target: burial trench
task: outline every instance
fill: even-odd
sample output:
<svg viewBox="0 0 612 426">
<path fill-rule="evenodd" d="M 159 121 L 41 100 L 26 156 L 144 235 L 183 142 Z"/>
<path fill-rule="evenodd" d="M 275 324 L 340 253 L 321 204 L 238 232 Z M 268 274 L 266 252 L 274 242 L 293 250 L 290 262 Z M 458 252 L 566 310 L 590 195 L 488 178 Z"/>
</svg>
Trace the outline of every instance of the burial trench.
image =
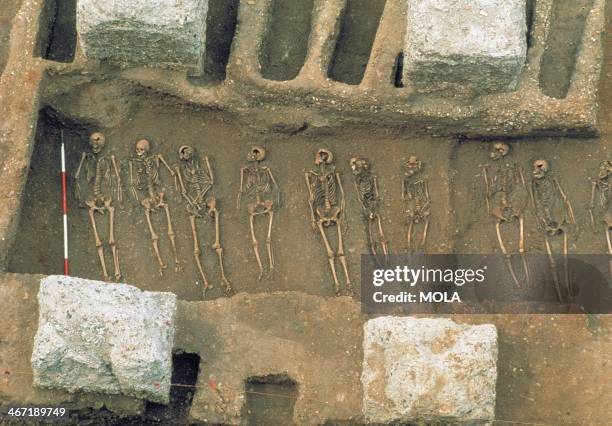
<svg viewBox="0 0 612 426">
<path fill-rule="evenodd" d="M 61 273 L 61 244 L 58 181 L 50 183 L 57 175 L 58 153 L 49 141 L 57 140 L 60 128 L 64 129 L 68 148 L 69 168 L 73 171 L 89 134 L 96 129 L 106 131 L 110 145 L 123 162 L 131 154 L 132 144 L 139 137 L 150 136 L 156 149 L 171 161 L 176 159 L 176 148 L 186 141 L 196 144 L 201 152 L 210 154 L 221 183 L 215 188 L 223 211 L 223 236 L 230 276 L 238 290 L 253 293 L 294 290 L 321 296 L 332 296 L 324 252 L 304 219 L 306 195 L 301 179 L 301 170 L 312 167 L 312 154 L 322 145 L 332 148 L 348 187 L 350 182 L 348 159 L 357 151 L 373 159 L 375 169 L 384 185 L 386 217 L 392 247 L 402 247 L 402 216 L 398 201 L 398 159 L 412 152 L 425 159 L 428 176 L 436 177 L 432 191 L 441 195 L 435 201 L 437 211 L 455 210 L 467 199 L 452 191 L 448 197 L 448 182 L 462 188 L 476 186 L 463 164 L 480 162 L 485 145 L 477 141 L 457 145 L 454 140 L 412 134 L 399 127 L 377 129 L 370 117 L 365 126 L 352 123 L 343 129 L 305 131 L 295 135 L 272 132 L 245 124 L 245 119 L 233 109 L 216 111 L 177 98 L 177 93 L 164 94 L 165 85 L 157 76 L 149 87 L 144 73 L 126 79 L 135 84 L 125 95 L 134 108 L 126 112 L 121 124 L 107 128 L 100 126 L 101 111 L 94 111 L 90 117 L 74 117 L 55 112 L 69 109 L 58 97 L 44 98 L 37 124 L 36 140 L 23 195 L 21 214 L 8 268 L 9 273 Z M 247 234 L 247 222 L 233 208 L 237 186 L 237 172 L 243 163 L 246 151 L 254 140 L 260 140 L 269 150 L 269 164 L 276 171 L 286 197 L 277 224 L 278 270 L 271 280 L 262 283 L 256 280 Z M 158 277 L 142 215 L 137 205 L 128 205 L 120 212 L 117 224 L 126 279 L 145 289 L 175 292 L 183 300 L 201 300 L 190 252 L 188 223 L 175 193 L 171 200 L 185 266 L 180 275 L 170 272 Z M 359 15 L 359 2 L 350 2 L 342 15 L 338 39 L 332 50 L 327 76 L 335 81 L 358 85 L 363 80 L 368 59 L 376 55 L 377 14 L 384 15 L 384 1 L 372 5 L 378 13 Z M 307 59 L 307 47 L 291 41 L 291 35 L 302 41 L 312 25 L 303 12 L 314 7 L 305 2 L 295 11 L 278 9 L 272 1 L 272 16 L 260 54 L 263 78 L 280 81 L 297 79 Z M 570 34 L 574 41 L 585 31 L 589 7 L 555 4 L 553 24 L 543 55 L 539 84 L 544 93 L 561 99 L 567 94 L 581 48 L 578 42 L 571 56 L 560 48 L 559 33 Z M 207 43 L 207 57 L 217 58 L 208 64 L 204 76 L 186 79 L 191 85 L 207 88 L 223 83 L 229 76 L 225 66 L 233 59 L 229 49 L 241 25 L 232 13 L 239 10 L 236 3 L 211 2 L 212 16 L 227 16 L 227 20 L 217 26 L 208 26 L 208 39 L 218 37 L 221 43 Z M 605 151 L 605 144 L 590 145 L 588 159 L 578 168 L 571 168 L 569 160 L 585 149 L 569 139 L 558 141 L 546 139 L 542 142 L 516 144 L 519 155 L 525 161 L 540 152 L 558 152 L 554 158 L 572 178 L 569 191 L 575 199 L 585 201 L 587 196 L 579 181 L 587 178 Z M 55 2 L 47 2 L 42 14 L 38 50 L 43 59 L 72 63 L 76 33 L 70 9 L 60 12 Z M 87 216 L 71 200 L 70 217 L 74 267 L 77 274 L 90 278 L 100 278 Z M 460 215 L 451 222 L 441 218 L 432 229 L 432 250 L 442 252 L 468 241 L 474 248 L 486 250 L 486 242 L 464 236 L 478 228 Z M 350 214 L 348 238 L 350 268 L 357 275 L 359 268 L 358 255 L 366 250 L 365 233 L 354 194 L 347 190 Z M 400 52 L 394 52 L 392 64 L 384 69 L 389 87 L 402 86 Z M 299 111 L 296 101 L 278 94 L 279 86 L 267 86 L 255 78 L 253 95 L 270 87 L 270 94 L 264 95 Z M 60 90 L 63 78 L 69 82 L 64 94 L 96 87 L 95 80 L 80 86 L 68 81 L 73 77 L 70 71 L 49 77 Z M 534 133 L 556 131 L 566 124 L 549 120 Z M 279 129 L 275 111 L 258 118 L 270 128 Z M 577 243 L 582 250 L 600 250 L 599 242 L 583 239 Z M 296 29 L 282 25 L 286 17 L 282 12 L 301 17 Z M 366 15 L 368 31 L 363 38 L 355 36 L 355 28 Z M 215 282 L 217 273 L 210 250 L 206 261 Z M 592 123 L 578 122 L 577 133 L 591 130 Z M 487 126 L 472 123 L 465 126 L 468 130 L 479 131 Z M 110 86 L 119 73 L 111 67 Z M 164 254 L 169 255 L 167 241 L 162 241 Z M 437 124 L 435 119 L 422 120 L 423 124 Z M 327 96 L 332 98 L 338 94 L 333 87 Z M 303 253 L 299 260 L 286 253 Z M 340 117 L 346 112 L 331 110 Z M 218 290 L 212 297 L 224 297 Z M 455 227 L 464 228 L 457 233 L 452 232 Z M 209 228 L 203 238 L 211 238 Z M 239 228 L 235 234 L 226 229 Z M 478 197 L 475 189 L 469 197 Z M 562 31 L 570 24 L 572 31 Z M 246 386 L 264 385 L 249 382 Z M 386 122 L 398 121 L 391 116 Z M 368 145 L 374 138 L 376 146 Z"/>
<path fill-rule="evenodd" d="M 63 125 L 68 152 L 68 171 L 74 173 L 90 132 L 102 130 L 107 133 L 110 151 L 117 156 L 123 180 L 127 181 L 127 159 L 133 155 L 133 144 L 138 138 L 150 137 L 155 152 L 161 153 L 172 165 L 177 164 L 177 148 L 186 143 L 194 144 L 201 155 L 210 155 L 219 180 L 214 189 L 220 205 L 223 243 L 225 247 L 227 268 L 239 291 L 298 290 L 317 295 L 330 295 L 324 253 L 302 218 L 308 205 L 300 171 L 314 167 L 312 157 L 319 147 L 331 147 L 347 187 L 350 232 L 346 237 L 350 269 L 356 274 L 359 268 L 358 255 L 367 250 L 358 204 L 350 184 L 351 179 L 348 161 L 356 152 L 372 159 L 383 193 L 391 248 L 403 248 L 401 206 L 399 201 L 398 178 L 402 162 L 412 153 L 425 160 L 425 175 L 439 178 L 432 180 L 435 210 L 453 209 L 446 182 L 457 176 L 451 169 L 449 159 L 431 153 L 456 151 L 454 140 L 430 141 L 425 137 L 407 134 L 400 129 L 372 129 L 350 124 L 339 135 L 336 131 L 320 135 L 298 120 L 302 134 L 285 133 L 273 111 L 266 111 L 262 119 L 271 121 L 272 131 L 262 136 L 233 112 L 194 109 L 151 88 L 122 82 L 112 76 L 101 83 L 93 81 L 63 89 L 60 83 L 52 83 L 53 93 L 38 120 L 36 141 L 24 193 L 24 210 L 9 261 L 8 271 L 24 273 L 61 273 L 61 218 L 56 215 L 59 200 L 57 175 L 58 153 L 51 141 L 57 141 Z M 183 270 L 181 276 L 169 271 L 162 277 L 158 276 L 153 257 L 148 255 L 150 243 L 142 209 L 126 194 L 126 202 L 118 209 L 117 232 L 125 278 L 154 290 L 173 290 L 182 298 L 194 301 L 202 297 L 193 260 L 187 216 L 170 176 L 161 176 L 167 187 Z M 268 163 L 275 172 L 285 199 L 275 226 L 278 251 L 278 273 L 267 282 L 258 282 L 249 240 L 241 236 L 248 232 L 245 214 L 234 209 L 239 173 L 250 143 L 258 138 L 269 151 Z M 339 31 L 330 62 L 330 74 L 358 83 L 369 57 L 385 6 L 384 2 L 372 3 L 367 10 L 358 2 L 349 2 L 339 17 Z M 295 3 L 296 9 L 282 9 L 274 0 L 270 6 L 271 17 L 263 31 L 261 55 L 263 75 L 274 68 L 278 78 L 299 72 L 303 59 L 283 64 L 281 57 L 292 57 L 291 48 L 300 57 L 305 56 L 305 46 L 297 47 L 294 40 L 309 40 L 299 25 L 309 28 L 313 6 L 307 3 Z M 237 3 L 216 1 L 209 4 L 207 57 L 211 58 L 198 85 L 208 78 L 222 82 L 236 30 Z M 69 61 L 75 39 L 74 13 L 61 13 L 56 2 L 46 1 L 42 10 L 37 48 L 41 55 Z M 89 278 L 100 278 L 89 225 L 85 212 L 77 207 L 74 197 L 74 180 L 69 179 L 69 219 L 74 273 Z M 456 245 L 449 228 L 462 226 L 461 210 L 456 218 L 438 218 L 431 232 L 431 250 L 443 252 Z M 589 9 L 581 4 L 574 9 L 555 3 L 551 10 L 554 20 L 549 38 L 555 39 L 555 22 L 565 16 L 583 22 Z M 164 258 L 170 255 L 164 222 L 154 217 L 162 238 L 160 245 Z M 215 261 L 209 248 L 203 260 L 213 281 L 218 281 Z M 213 234 L 209 223 L 200 224 L 204 244 L 210 247 Z M 527 10 L 527 27 L 532 34 L 535 9 L 531 2 Z M 360 40 L 354 31 L 361 23 L 369 29 Z M 543 61 L 550 61 L 555 47 L 544 48 Z M 395 57 L 395 85 L 400 85 L 400 65 Z M 74 104 L 85 110 L 96 98 L 100 106 L 92 106 L 79 116 Z M 579 198 L 584 198 L 579 184 L 568 189 Z M 309 255 L 297 260 L 286 253 L 303 251 Z M 107 237 L 107 226 L 102 219 L 100 226 L 103 239 Z M 69 46 L 64 53 L 52 53 L 55 46 Z M 42 236 L 53 244 L 41 246 L 35 243 Z M 580 174 L 587 175 L 593 165 L 586 162 Z M 319 268 L 310 268 L 309 258 L 318 259 Z M 304 283 L 297 278 L 311 276 L 311 282 Z M 306 21 L 296 25 L 291 15 Z M 48 176 L 55 176 L 54 184 L 49 188 Z M 265 223 L 258 223 L 258 232 L 265 231 Z M 455 181 L 459 187 L 475 183 Z M 177 287 L 176 278 L 180 276 L 186 277 Z M 224 294 L 217 288 L 214 298 Z M 337 67 L 354 71 L 333 71 Z M 572 148 L 564 150 L 571 156 Z M 464 168 L 454 165 L 460 173 Z M 555 57 L 565 57 L 562 51 Z"/>
</svg>

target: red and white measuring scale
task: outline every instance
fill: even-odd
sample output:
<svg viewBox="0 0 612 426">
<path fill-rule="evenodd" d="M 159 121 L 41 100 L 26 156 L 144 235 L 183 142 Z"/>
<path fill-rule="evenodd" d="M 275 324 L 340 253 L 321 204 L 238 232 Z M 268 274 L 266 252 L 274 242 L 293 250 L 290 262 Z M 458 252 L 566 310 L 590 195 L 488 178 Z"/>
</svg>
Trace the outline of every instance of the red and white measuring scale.
<svg viewBox="0 0 612 426">
<path fill-rule="evenodd" d="M 62 191 L 63 224 L 63 231 L 64 253 L 64 275 L 69 275 L 68 245 L 68 241 L 67 212 L 68 214 L 67 205 L 67 194 L 66 171 L 65 149 L 63 133 L 63 130 L 61 130 L 61 169 Z"/>
</svg>

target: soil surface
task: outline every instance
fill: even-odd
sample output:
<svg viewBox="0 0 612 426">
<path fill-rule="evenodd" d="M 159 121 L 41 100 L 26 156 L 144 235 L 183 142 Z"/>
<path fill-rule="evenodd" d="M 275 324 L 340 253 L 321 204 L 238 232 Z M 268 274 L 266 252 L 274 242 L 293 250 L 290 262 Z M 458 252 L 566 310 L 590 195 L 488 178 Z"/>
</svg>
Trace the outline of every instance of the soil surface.
<svg viewBox="0 0 612 426">
<path fill-rule="evenodd" d="M 423 175 L 429 177 L 434 215 L 429 234 L 429 249 L 434 252 L 449 251 L 444 211 L 448 211 L 446 180 L 451 142 L 403 137 L 397 133 L 381 131 L 376 133 L 364 128 L 346 129 L 344 134 L 327 137 L 262 135 L 247 127 L 238 125 L 225 113 L 185 109 L 172 105 L 158 106 L 160 99 L 142 98 L 127 126 L 116 129 L 103 130 L 107 137 L 107 148 L 116 155 L 125 184 L 128 180 L 127 158 L 132 155 L 135 141 L 144 137 L 152 140 L 154 152 L 161 154 L 172 166 L 178 163 L 178 147 L 191 143 L 201 155 L 209 155 L 216 181 L 213 190 L 221 217 L 221 236 L 226 272 L 236 291 L 259 292 L 263 291 L 296 290 L 318 295 L 333 296 L 333 282 L 328 268 L 326 252 L 320 236 L 311 229 L 304 171 L 314 169 L 314 155 L 321 146 L 330 149 L 334 154 L 346 193 L 348 228 L 344 239 L 352 280 L 359 284 L 360 255 L 367 252 L 367 234 L 350 172 L 349 159 L 358 153 L 372 160 L 384 201 L 384 224 L 392 252 L 402 252 L 405 244 L 401 194 L 402 163 L 413 153 L 424 159 Z M 175 292 L 180 299 L 201 300 L 202 284 L 195 265 L 189 218 L 171 175 L 163 167 L 160 173 L 166 188 L 182 271 L 174 272 L 164 212 L 153 214 L 153 224 L 160 237 L 160 250 L 168 268 L 161 277 L 153 252 L 150 235 L 142 207 L 131 199 L 128 185 L 124 185 L 125 204 L 116 215 L 116 238 L 124 281 L 148 290 Z M 58 167 L 60 160 L 56 142 L 60 137 L 58 129 L 39 121 L 37 142 L 32 159 L 19 237 L 12 253 L 10 271 L 32 273 L 62 273 L 62 255 L 61 197 Z M 253 251 L 246 207 L 250 201 L 245 198 L 239 211 L 235 206 L 240 183 L 240 169 L 247 164 L 246 155 L 253 144 L 264 146 L 268 150 L 266 164 L 270 167 L 281 190 L 281 206 L 274 217 L 272 237 L 276 270 L 272 276 L 258 281 L 259 272 Z M 102 277 L 87 210 L 79 208 L 74 197 L 75 181 L 70 178 L 68 187 L 70 261 L 74 275 L 96 279 Z M 203 252 L 202 261 L 210 281 L 217 288 L 206 297 L 222 296 L 216 254 L 211 248 L 214 238 L 214 224 L 204 217 L 197 222 Z M 70 177 L 74 176 L 83 151 L 88 149 L 89 129 L 83 133 L 65 132 Z M 255 223 L 262 262 L 268 263 L 265 243 L 268 219 L 259 215 Z M 108 244 L 108 215 L 96 215 L 100 235 L 105 244 L 107 266 L 112 272 L 112 258 Z M 328 230 L 333 245 L 337 247 L 337 235 L 333 227 Z M 438 155 L 427 155 L 434 146 Z"/>
<path fill-rule="evenodd" d="M 182 417 L 191 390 L 196 390 L 191 409 L 200 419 L 212 412 L 235 414 L 243 408 L 242 393 L 249 408 L 241 413 L 246 420 L 269 418 L 271 406 L 277 408 L 280 419 L 288 419 L 288 396 L 296 394 L 286 380 L 273 380 L 287 375 L 297 384 L 296 410 L 310 420 L 330 416 L 330 411 L 345 418 L 359 414 L 361 401 L 360 389 L 362 321 L 368 319 L 359 314 L 359 305 L 346 298 L 320 298 L 297 293 L 276 293 L 269 295 L 242 295 L 205 302 L 179 302 L 178 328 L 175 343 L 178 357 L 187 357 L 178 362 L 172 379 L 176 383 L 192 384 L 197 357 L 185 354 L 200 353 L 196 388 L 175 388 L 187 390 L 182 396 L 173 390 L 173 404 L 168 409 L 176 414 L 180 424 L 188 423 Z M 612 368 L 607 355 L 611 350 L 612 316 L 558 315 L 459 315 L 452 318 L 459 322 L 496 324 L 499 335 L 499 351 L 496 417 L 500 425 L 508 422 L 547 425 L 607 424 L 612 414 L 612 406 L 602 403 L 610 392 Z M 7 405 L 48 405 L 68 407 L 83 424 L 161 424 L 169 413 L 127 397 L 92 394 L 71 395 L 65 392 L 33 388 L 31 378 L 30 357 L 38 314 L 36 295 L 39 276 L 0 274 L 0 297 L 5 303 L 0 311 L 0 322 L 11 325 L 0 332 L 0 364 L 3 376 L 0 380 L 0 400 Z M 267 385 L 266 390 L 249 388 L 252 384 Z M 361 424 L 354 420 L 342 424 Z"/>
<path fill-rule="evenodd" d="M 17 12 L 22 0 L 0 0 L 0 76 L 4 70 L 8 56 L 8 52 L 10 32 L 12 27 L 11 22 Z"/>
<path fill-rule="evenodd" d="M 184 144 L 194 145 L 200 155 L 210 155 L 216 181 L 213 189 L 221 215 L 221 235 L 227 274 L 237 292 L 258 293 L 292 290 L 331 298 L 334 292 L 321 237 L 311 230 L 303 172 L 312 168 L 315 151 L 322 146 L 333 151 L 346 193 L 348 226 L 345 242 L 353 283 L 359 284 L 359 256 L 368 251 L 365 226 L 350 175 L 349 158 L 358 154 L 371 158 L 383 198 L 384 228 L 393 253 L 405 250 L 405 222 L 401 202 L 401 165 L 413 153 L 423 160 L 432 198 L 432 219 L 428 243 L 428 252 L 490 253 L 499 251 L 493 219 L 486 213 L 482 167 L 490 162 L 491 141 L 446 139 L 411 135 L 402 130 L 349 126 L 314 136 L 305 131 L 278 133 L 263 132 L 225 112 L 188 106 L 174 98 L 145 90 L 128 96 L 135 107 L 125 110 L 126 119 L 104 129 L 76 120 L 64 129 L 69 174 L 73 176 L 91 131 L 102 131 L 107 135 L 108 150 L 117 156 L 124 184 L 127 180 L 127 160 L 132 154 L 135 141 L 144 137 L 152 140 L 154 153 L 161 153 L 172 166 L 178 162 L 177 149 Z M 500 332 L 500 348 L 497 417 L 500 422 L 521 422 L 529 424 L 607 424 L 612 414 L 604 396 L 610 394 L 610 316 L 459 316 L 458 321 L 496 323 Z M 510 141 L 510 158 L 522 168 L 529 183 L 534 159 L 547 159 L 575 208 L 578 223 L 569 236 L 571 253 L 606 253 L 605 233 L 590 230 L 587 213 L 592 179 L 601 160 L 610 158 L 612 103 L 612 43 L 609 1 L 604 70 L 601 82 L 599 136 L 594 138 L 532 138 Z M 195 267 L 189 219 L 171 176 L 162 170 L 176 235 L 181 271 L 174 273 L 163 213 L 154 214 L 153 223 L 160 236 L 159 244 L 168 268 L 160 277 L 142 207 L 130 199 L 128 188 L 124 185 L 125 205 L 117 204 L 116 235 L 124 281 L 146 290 L 172 291 L 183 301 L 203 300 L 202 284 Z M 57 142 L 60 138 L 60 127 L 56 121 L 43 113 L 38 123 L 36 141 L 26 185 L 19 229 L 10 254 L 10 272 L 49 274 L 62 272 L 61 199 Z M 245 164 L 247 151 L 254 143 L 268 149 L 267 162 L 280 186 L 282 203 L 275 217 L 272 236 L 276 268 L 275 275 L 259 280 L 244 202 L 240 211 L 236 207 L 240 170 Z M 0 319 L 11 326 L 7 338 L 0 336 L 0 365 L 11 364 L 26 372 L 36 322 L 35 277 L 26 289 L 20 288 L 20 279 L 8 275 L 1 281 L 2 300 L 13 301 L 0 311 Z M 572 8 L 569 2 L 557 2 L 550 47 L 543 60 L 541 83 L 552 97 L 563 97 L 575 65 L 576 39 L 591 1 L 582 1 Z M 86 209 L 78 208 L 74 195 L 75 181 L 69 178 L 69 233 L 71 274 L 100 280 L 102 276 Z M 287 330 L 297 327 L 285 305 L 260 311 L 248 306 L 234 324 L 226 315 L 214 325 L 230 335 L 233 328 L 257 326 L 260 332 L 274 330 L 282 338 L 267 350 L 283 351 Z M 246 404 L 254 419 L 268 419 L 274 409 L 287 418 L 292 404 L 268 401 L 263 394 L 293 395 L 292 390 L 274 383 L 249 383 L 255 388 Z M 207 300 L 222 297 L 217 259 L 213 250 L 214 226 L 203 218 L 198 224 L 203 251 L 202 262 L 215 289 L 205 295 Z M 299 68 L 301 49 L 291 51 L 296 44 L 284 40 L 288 28 L 275 28 L 272 22 L 273 37 L 268 51 L 282 56 L 270 58 L 270 78 L 286 78 L 273 64 L 289 57 L 288 69 Z M 60 392 L 32 390 L 29 378 L 11 378 L 9 393 L 25 403 L 48 403 L 68 398 Z M 0 0 L 0 72 L 4 65 L 8 24 L 21 1 Z M 544 240 L 530 206 L 525 214 L 527 251 L 544 252 Z M 108 215 L 97 215 L 108 268 L 112 274 L 112 258 L 108 244 Z M 209 331 L 197 330 L 200 323 L 211 319 L 196 315 L 188 321 L 194 341 L 207 341 Z M 511 223 L 502 229 L 510 251 L 517 251 L 517 227 Z M 119 420 L 103 411 L 81 412 L 77 415 L 110 424 Z M 256 227 L 261 253 L 265 263 L 265 222 L 260 216 Z M 328 333 L 316 342 L 322 354 L 337 341 Z M 111 408 L 130 404 L 110 398 L 104 402 Z M 360 351 L 352 352 L 351 361 L 360 362 Z M 202 312 L 220 312 L 219 308 L 205 307 Z M 552 244 L 558 252 L 561 244 L 557 237 Z M 96 87 L 97 81 L 78 89 Z M 250 361 L 245 348 L 242 361 Z M 239 338 L 231 343 L 241 348 Z M 185 412 L 184 403 L 175 412 Z"/>
</svg>

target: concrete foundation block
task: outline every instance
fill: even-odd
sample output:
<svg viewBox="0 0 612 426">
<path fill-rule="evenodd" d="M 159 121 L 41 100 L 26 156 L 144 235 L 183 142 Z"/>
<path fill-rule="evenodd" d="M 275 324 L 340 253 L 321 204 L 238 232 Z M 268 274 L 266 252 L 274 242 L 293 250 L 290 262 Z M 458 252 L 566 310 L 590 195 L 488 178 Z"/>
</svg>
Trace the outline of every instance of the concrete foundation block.
<svg viewBox="0 0 612 426">
<path fill-rule="evenodd" d="M 136 65 L 185 69 L 193 73 L 201 72 L 205 50 L 206 21 L 208 5 L 208 0 L 117 0 L 111 1 L 89 0 L 77 0 L 77 27 L 80 43 L 85 55 L 91 59 L 107 60 L 127 66 Z"/>
<path fill-rule="evenodd" d="M 62 276 L 49 276 L 41 281 L 38 297 L 39 307 L 39 323 L 31 359 L 35 386 L 64 389 L 73 392 L 79 391 L 126 395 L 161 403 L 168 403 L 172 368 L 172 351 L 175 329 L 176 297 L 173 293 L 147 292 L 125 284 L 114 284 Z"/>
<path fill-rule="evenodd" d="M 526 9 L 525 0 L 421 0 L 408 2 L 407 25 L 404 58 L 404 83 L 434 89 L 443 88 L 454 85 L 482 92 L 510 91 L 515 88 L 526 58 L 527 44 Z"/>
<path fill-rule="evenodd" d="M 366 421 L 374 423 L 407 422 L 422 420 L 470 422 L 486 422 L 494 419 L 497 371 L 497 332 L 494 325 L 462 325 L 446 319 L 399 317 L 380 317 L 366 322 L 364 326 L 364 361 L 361 379 L 364 393 L 363 406 Z"/>
</svg>

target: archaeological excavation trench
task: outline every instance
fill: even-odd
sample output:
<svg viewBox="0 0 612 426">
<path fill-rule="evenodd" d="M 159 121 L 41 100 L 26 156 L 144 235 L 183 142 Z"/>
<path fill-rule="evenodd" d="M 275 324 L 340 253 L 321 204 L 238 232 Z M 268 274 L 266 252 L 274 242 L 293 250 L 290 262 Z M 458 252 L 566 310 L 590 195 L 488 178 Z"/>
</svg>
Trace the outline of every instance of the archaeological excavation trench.
<svg viewBox="0 0 612 426">
<path fill-rule="evenodd" d="M 605 424 L 612 414 L 600 395 L 610 395 L 610 343 L 609 288 L 581 287 L 587 280 L 576 271 L 570 278 L 584 293 L 554 287 L 563 284 L 563 252 L 603 261 L 602 282 L 608 284 L 609 228 L 606 224 L 610 145 L 610 5 L 605 0 L 476 1 L 480 10 L 448 12 L 465 0 L 443 0 L 439 9 L 412 0 L 191 0 L 184 2 L 125 0 L 113 4 L 92 0 L 0 0 L 0 219 L 0 324 L 0 423 L 11 406 L 65 406 L 72 421 L 85 424 L 247 424 L 251 425 L 354 424 L 520 422 L 531 424 Z M 478 310 L 488 315 L 459 315 L 442 303 L 425 305 L 418 320 L 399 309 L 380 319 L 363 305 L 364 259 L 370 253 L 497 256 L 502 273 L 495 279 L 498 292 L 482 291 L 474 300 L 502 295 L 511 307 L 505 311 Z M 38 289 L 65 273 L 65 229 L 71 276 L 84 280 L 83 290 L 42 300 Z M 125 340 L 161 339 L 150 346 L 166 349 L 154 362 L 130 361 L 130 348 L 119 362 L 114 355 Z M 521 255 L 542 258 L 546 289 L 524 289 Z M 70 363 L 45 346 L 41 336 L 44 320 L 54 329 Z M 121 283 L 108 295 L 115 317 L 87 295 L 107 291 L 90 280 Z M 543 310 L 520 299 L 536 292 L 563 304 Z M 597 311 L 576 309 L 587 288 L 601 293 Z M 67 228 L 63 223 L 62 142 L 65 148 Z M 99 380 L 78 380 L 86 356 Z M 548 272 L 549 248 L 559 263 L 559 283 Z M 145 313 L 167 318 L 167 325 L 149 321 Z M 151 370 L 131 375 L 130 368 L 146 364 Z M 458 368 L 457 378 L 433 367 Z M 429 359 L 414 355 L 423 347 L 432 354 Z M 420 382 L 430 393 L 414 396 Z M 461 18 L 483 26 L 461 27 Z M 506 270 L 508 257 L 519 279 Z M 443 336 L 431 341 L 420 330 Z"/>
</svg>

